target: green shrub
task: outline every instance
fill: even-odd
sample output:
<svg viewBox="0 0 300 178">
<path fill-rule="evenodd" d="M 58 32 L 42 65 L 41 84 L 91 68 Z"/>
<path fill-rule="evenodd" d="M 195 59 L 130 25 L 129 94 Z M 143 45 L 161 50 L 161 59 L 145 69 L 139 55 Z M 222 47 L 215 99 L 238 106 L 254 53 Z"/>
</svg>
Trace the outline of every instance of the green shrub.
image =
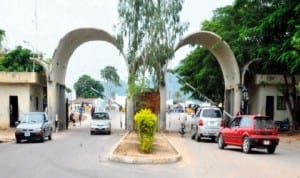
<svg viewBox="0 0 300 178">
<path fill-rule="evenodd" d="M 150 111 L 152 110 L 147 109 L 143 109 L 136 113 L 134 117 L 135 123 L 137 127 L 140 143 L 139 147 L 141 151 L 145 152 L 146 153 L 150 153 L 152 150 L 156 128 L 157 122 L 157 116 Z"/>
</svg>

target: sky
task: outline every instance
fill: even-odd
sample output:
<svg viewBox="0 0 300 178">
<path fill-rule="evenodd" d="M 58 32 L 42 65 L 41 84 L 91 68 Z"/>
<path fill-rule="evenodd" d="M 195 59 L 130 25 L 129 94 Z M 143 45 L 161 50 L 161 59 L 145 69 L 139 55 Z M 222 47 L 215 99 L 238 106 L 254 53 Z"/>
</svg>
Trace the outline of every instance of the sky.
<svg viewBox="0 0 300 178">
<path fill-rule="evenodd" d="M 3 47 L 12 50 L 17 46 L 20 45 L 33 51 L 43 53 L 45 58 L 51 58 L 60 40 L 69 32 L 76 29 L 89 27 L 94 28 L 98 28 L 106 31 L 113 35 L 117 34 L 113 27 L 118 23 L 117 0 L 23 0 L 0 0 L 0 29 L 4 30 L 6 36 L 3 42 Z M 89 75 L 96 80 L 101 80 L 100 74 L 100 70 L 109 65 L 114 66 L 117 70 L 118 74 L 122 80 L 127 81 L 128 74 L 124 60 L 119 54 L 118 50 L 109 43 L 100 41 L 85 42 L 75 50 L 69 61 L 66 78 L 66 87 L 73 89 L 73 85 L 81 75 L 85 74 Z M 219 7 L 232 4 L 234 0 L 184 0 L 183 9 L 180 15 L 182 21 L 189 22 L 189 29 L 184 33 L 183 37 L 200 29 L 200 24 L 205 20 L 210 20 L 213 15 L 213 10 Z M 193 48 L 186 46 L 179 49 L 170 63 L 169 68 L 173 68 L 178 65 L 180 60 L 184 58 Z"/>
</svg>

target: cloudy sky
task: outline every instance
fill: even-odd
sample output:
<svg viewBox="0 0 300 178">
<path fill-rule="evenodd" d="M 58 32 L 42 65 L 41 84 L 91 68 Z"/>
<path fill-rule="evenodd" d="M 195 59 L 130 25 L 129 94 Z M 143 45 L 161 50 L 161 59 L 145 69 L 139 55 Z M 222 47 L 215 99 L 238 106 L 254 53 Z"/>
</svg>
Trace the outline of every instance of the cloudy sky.
<svg viewBox="0 0 300 178">
<path fill-rule="evenodd" d="M 46 58 L 52 57 L 60 39 L 69 32 L 79 28 L 90 27 L 102 29 L 114 35 L 113 25 L 117 24 L 118 20 L 117 8 L 118 0 L 0 0 L 0 29 L 5 29 L 6 37 L 2 45 L 6 48 L 13 49 L 19 45 L 35 51 L 42 52 Z M 100 80 L 100 70 L 109 65 L 115 66 L 121 79 L 126 81 L 128 74 L 125 67 L 125 61 L 119 54 L 115 47 L 105 42 L 100 42 L 94 41 L 92 42 L 87 42 L 78 47 L 73 54 L 69 62 L 66 80 L 66 86 L 73 89 L 73 83 L 76 82 L 81 75 L 86 74 L 92 76 L 95 80 Z M 212 16 L 214 9 L 227 5 L 232 4 L 233 0 L 208 0 L 204 1 L 196 0 L 185 0 L 181 14 L 182 21 L 188 21 L 190 24 L 185 36 L 195 31 L 199 30 L 201 22 L 205 20 L 209 20 Z M 171 63 L 170 68 L 176 66 L 181 59 L 192 49 L 187 46 L 178 50 L 174 58 Z"/>
</svg>

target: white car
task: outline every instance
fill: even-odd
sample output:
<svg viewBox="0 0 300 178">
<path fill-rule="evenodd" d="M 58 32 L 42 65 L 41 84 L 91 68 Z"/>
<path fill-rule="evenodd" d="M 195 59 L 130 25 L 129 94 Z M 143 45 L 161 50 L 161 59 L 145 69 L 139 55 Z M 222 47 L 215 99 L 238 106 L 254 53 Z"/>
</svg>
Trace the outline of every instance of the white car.
<svg viewBox="0 0 300 178">
<path fill-rule="evenodd" d="M 104 133 L 111 134 L 111 119 L 109 113 L 105 112 L 95 112 L 92 117 L 91 119 L 90 128 L 90 134 L 92 135 L 98 133 Z"/>
<path fill-rule="evenodd" d="M 192 132 L 191 137 L 192 139 L 196 139 L 197 141 L 201 141 L 202 137 L 210 138 L 215 141 L 219 131 L 222 127 L 223 126 L 222 115 L 221 109 L 217 107 L 201 107 L 197 112 L 192 118 Z"/>
</svg>

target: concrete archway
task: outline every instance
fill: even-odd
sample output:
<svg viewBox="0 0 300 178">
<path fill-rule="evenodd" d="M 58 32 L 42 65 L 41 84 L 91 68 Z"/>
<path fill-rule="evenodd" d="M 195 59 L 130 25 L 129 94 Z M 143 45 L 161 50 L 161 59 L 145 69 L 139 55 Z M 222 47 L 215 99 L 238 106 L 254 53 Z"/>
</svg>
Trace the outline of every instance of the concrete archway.
<svg viewBox="0 0 300 178">
<path fill-rule="evenodd" d="M 216 34 L 212 32 L 206 31 L 199 31 L 191 34 L 182 39 L 178 44 L 175 49 L 175 51 L 186 45 L 191 45 L 196 44 L 201 45 L 206 48 L 215 56 L 217 60 L 220 65 L 223 75 L 225 83 L 224 100 L 224 110 L 227 115 L 233 115 L 240 110 L 241 95 L 240 80 L 240 71 L 235 57 L 231 49 L 227 43 L 220 37 Z M 165 92 L 165 88 L 160 89 L 161 93 L 161 98 L 165 98 Z M 164 104 L 160 111 L 165 111 L 166 109 Z"/>
<path fill-rule="evenodd" d="M 128 71 L 128 63 L 122 51 L 118 47 L 116 38 L 105 31 L 100 29 L 90 28 L 81 28 L 69 32 L 61 39 L 54 53 L 52 63 L 49 67 L 47 75 L 48 105 L 48 113 L 51 119 L 55 119 L 57 118 L 59 122 L 59 130 L 66 129 L 66 124 L 65 95 L 65 80 L 67 68 L 70 58 L 74 51 L 81 45 L 86 42 L 93 41 L 104 41 L 109 43 L 116 47 L 124 58 Z"/>
</svg>

